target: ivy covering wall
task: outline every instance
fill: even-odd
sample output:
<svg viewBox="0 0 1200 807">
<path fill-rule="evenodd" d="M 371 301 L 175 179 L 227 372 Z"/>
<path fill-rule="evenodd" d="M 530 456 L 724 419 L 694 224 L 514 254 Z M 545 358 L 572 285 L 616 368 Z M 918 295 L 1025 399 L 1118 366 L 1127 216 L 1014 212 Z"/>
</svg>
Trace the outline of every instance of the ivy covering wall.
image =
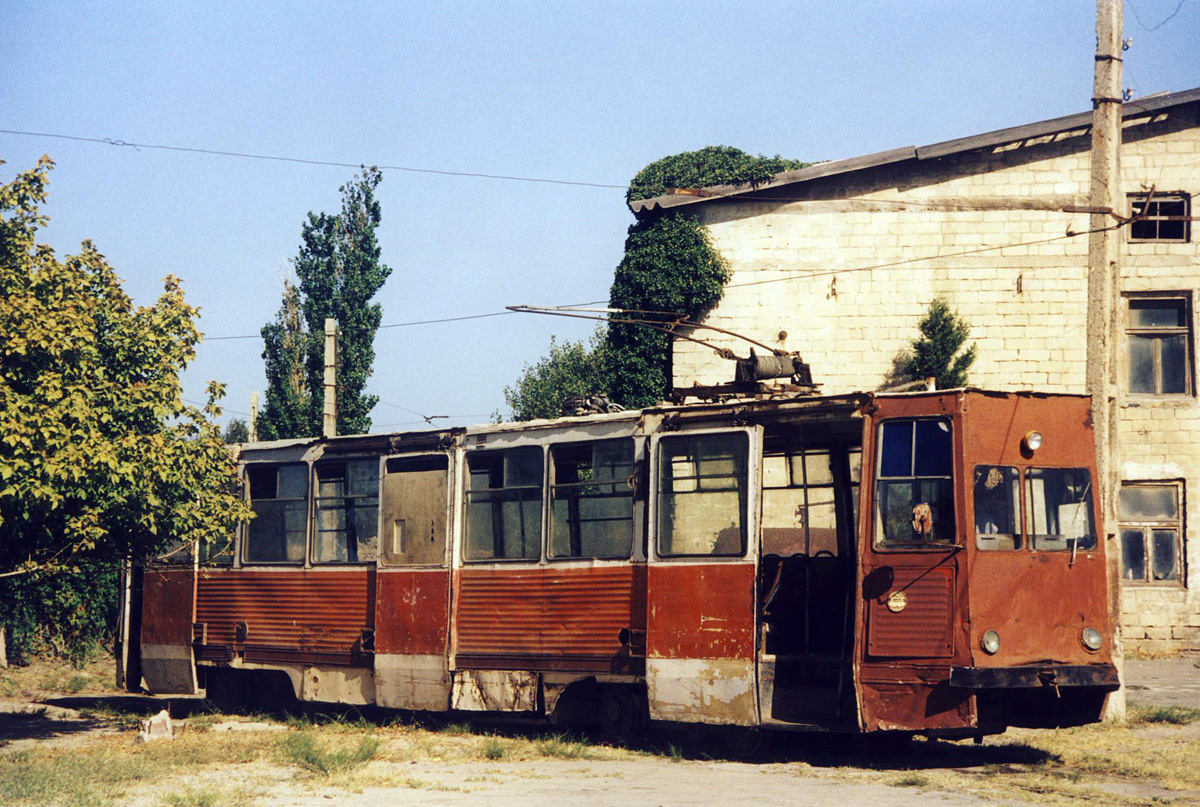
<svg viewBox="0 0 1200 807">
<path fill-rule="evenodd" d="M 695 321 L 718 303 L 730 278 L 729 264 L 714 248 L 703 225 L 692 214 L 682 211 L 643 218 L 629 228 L 623 260 L 618 265 L 610 292 L 611 308 L 677 312 Z M 724 184 L 756 186 L 783 171 L 806 167 L 809 163 L 777 157 L 754 156 L 731 146 L 715 146 L 665 157 L 646 166 L 632 180 L 625 198 L 630 201 L 666 194 L 670 188 L 695 188 Z M 611 397 L 628 408 L 644 407 L 664 400 L 672 387 L 670 336 L 635 324 L 609 323 L 606 356 Z"/>
</svg>

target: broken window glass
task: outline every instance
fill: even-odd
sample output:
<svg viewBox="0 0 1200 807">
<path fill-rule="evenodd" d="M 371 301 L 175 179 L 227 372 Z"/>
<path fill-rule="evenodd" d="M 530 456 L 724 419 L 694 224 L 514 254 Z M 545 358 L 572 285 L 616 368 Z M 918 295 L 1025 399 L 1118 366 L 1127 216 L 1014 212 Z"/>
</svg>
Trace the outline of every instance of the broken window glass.
<svg viewBox="0 0 1200 807">
<path fill-rule="evenodd" d="M 251 506 L 256 516 L 247 525 L 244 563 L 300 563 L 304 561 L 307 542 L 307 475 L 307 466 L 303 464 L 274 464 L 258 463 L 245 466 Z"/>
</svg>

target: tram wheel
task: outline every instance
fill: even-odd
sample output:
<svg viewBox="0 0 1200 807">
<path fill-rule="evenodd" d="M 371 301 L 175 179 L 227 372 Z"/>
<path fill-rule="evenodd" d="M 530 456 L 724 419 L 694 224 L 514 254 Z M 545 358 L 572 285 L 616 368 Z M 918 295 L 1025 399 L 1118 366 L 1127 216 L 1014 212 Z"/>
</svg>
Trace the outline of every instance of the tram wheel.
<svg viewBox="0 0 1200 807">
<path fill-rule="evenodd" d="M 599 721 L 602 734 L 606 741 L 614 744 L 625 745 L 635 743 L 640 740 L 648 721 L 648 709 L 643 697 L 635 688 L 627 686 L 603 686 L 600 696 Z"/>
</svg>

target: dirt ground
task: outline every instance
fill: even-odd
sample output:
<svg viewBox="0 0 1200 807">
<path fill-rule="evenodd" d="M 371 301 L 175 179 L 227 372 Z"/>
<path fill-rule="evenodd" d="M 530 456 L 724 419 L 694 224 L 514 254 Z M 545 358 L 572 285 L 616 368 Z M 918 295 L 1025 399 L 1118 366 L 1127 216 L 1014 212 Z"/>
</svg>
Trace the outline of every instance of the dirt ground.
<svg viewBox="0 0 1200 807">
<path fill-rule="evenodd" d="M 786 737 L 753 762 L 730 761 L 722 744 L 698 732 L 656 732 L 643 747 L 623 749 L 549 733 L 549 729 L 482 722 L 451 724 L 414 723 L 405 716 L 315 710 L 301 716 L 216 716 L 199 700 L 173 701 L 177 739 L 142 745 L 136 741 L 136 719 L 161 707 L 162 701 L 112 692 L 104 663 L 80 672 L 54 665 L 0 671 L 0 805 L 82 804 L 145 807 L 223 807 L 237 804 L 286 805 L 454 805 L 524 807 L 732 804 L 870 805 L 874 807 L 1050 804 L 1079 805 L 1200 805 L 1200 698 L 1196 696 L 1200 673 L 1194 658 L 1126 663 L 1133 717 L 1129 723 L 1056 731 L 1011 730 L 982 744 L 916 741 L 905 751 L 812 737 Z"/>
</svg>

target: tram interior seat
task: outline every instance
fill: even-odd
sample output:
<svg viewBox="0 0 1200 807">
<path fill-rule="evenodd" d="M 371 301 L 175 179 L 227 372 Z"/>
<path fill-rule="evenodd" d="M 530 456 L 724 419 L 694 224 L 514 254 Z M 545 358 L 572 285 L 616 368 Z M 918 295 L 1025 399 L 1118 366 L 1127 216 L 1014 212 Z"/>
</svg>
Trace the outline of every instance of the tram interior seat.
<svg viewBox="0 0 1200 807">
<path fill-rule="evenodd" d="M 842 654 L 849 580 L 848 569 L 842 558 L 831 549 L 818 549 L 811 554 L 803 554 L 803 530 L 787 528 L 764 529 L 764 544 L 773 549 L 797 549 L 791 554 L 771 553 L 763 557 L 760 566 L 763 618 L 771 624 L 766 651 L 777 656 L 804 655 L 837 658 Z M 836 545 L 836 536 L 830 536 L 810 537 L 810 546 Z"/>
</svg>

